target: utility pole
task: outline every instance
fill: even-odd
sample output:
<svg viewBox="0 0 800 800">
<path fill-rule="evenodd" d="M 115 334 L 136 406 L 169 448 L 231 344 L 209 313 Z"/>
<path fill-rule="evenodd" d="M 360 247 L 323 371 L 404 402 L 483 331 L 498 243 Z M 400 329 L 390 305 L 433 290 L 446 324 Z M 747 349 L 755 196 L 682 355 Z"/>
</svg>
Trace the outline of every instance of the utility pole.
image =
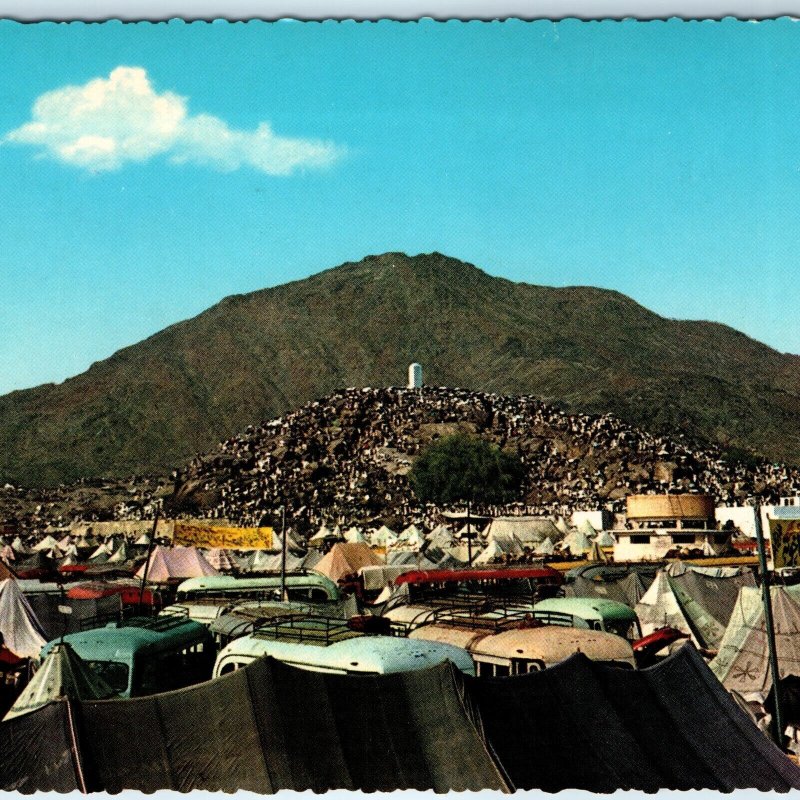
<svg viewBox="0 0 800 800">
<path fill-rule="evenodd" d="M 761 576 L 761 584 L 765 623 L 768 646 L 770 669 L 773 688 L 775 712 L 773 723 L 773 735 L 779 748 L 784 749 L 783 742 L 784 728 L 781 704 L 780 675 L 777 654 L 770 590 L 770 580 L 767 564 L 764 539 L 761 518 L 761 507 L 757 498 L 754 509 L 755 515 L 755 526 Z M 772 553 L 774 559 L 774 547 Z"/>
<path fill-rule="evenodd" d="M 471 504 L 470 498 L 467 501 L 467 531 L 468 553 L 468 566 L 471 567 L 472 565 L 472 540 L 470 520 Z"/>
<path fill-rule="evenodd" d="M 155 545 L 157 528 L 160 512 L 160 505 L 157 505 L 156 507 L 150 541 L 148 547 L 147 557 L 145 562 L 139 596 L 139 607 L 140 613 L 143 603 L 143 599 L 145 587 L 149 570 L 152 553 Z"/>
<path fill-rule="evenodd" d="M 281 601 L 286 600 L 286 571 L 287 549 L 287 543 L 285 519 L 285 504 L 281 506 L 282 524 L 281 532 L 282 540 L 281 565 Z"/>
</svg>

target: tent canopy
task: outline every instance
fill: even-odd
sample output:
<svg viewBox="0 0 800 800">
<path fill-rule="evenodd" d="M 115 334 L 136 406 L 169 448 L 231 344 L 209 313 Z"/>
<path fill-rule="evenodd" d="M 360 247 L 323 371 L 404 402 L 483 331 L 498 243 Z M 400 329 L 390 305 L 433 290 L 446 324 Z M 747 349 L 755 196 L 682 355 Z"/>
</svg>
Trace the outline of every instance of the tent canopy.
<svg viewBox="0 0 800 800">
<path fill-rule="evenodd" d="M 37 659 L 46 640 L 43 630 L 30 604 L 19 588 L 16 580 L 12 577 L 0 582 L 0 633 L 2 633 L 5 647 L 18 657 Z"/>
<path fill-rule="evenodd" d="M 27 713 L 58 699 L 64 698 L 88 700 L 109 698 L 116 695 L 115 691 L 98 675 L 90 669 L 67 642 L 62 642 L 54 647 L 6 715 L 5 720 Z"/>
<path fill-rule="evenodd" d="M 151 583 L 164 583 L 174 579 L 183 579 L 220 574 L 208 562 L 196 548 L 185 546 L 170 548 L 158 546 L 152 551 L 149 568 L 145 562 L 136 573 L 136 577 L 142 578 L 147 567 L 147 581 Z"/>
<path fill-rule="evenodd" d="M 336 543 L 332 548 L 312 569 L 326 576 L 336 583 L 346 576 L 356 574 L 362 567 L 383 565 L 384 561 L 364 543 Z"/>
<path fill-rule="evenodd" d="M 104 791 L 210 790 L 272 793 L 281 789 L 385 791 L 410 788 L 440 792 L 487 789 L 581 789 L 597 793 L 626 789 L 784 790 L 800 787 L 800 771 L 756 727 L 713 676 L 692 646 L 686 646 L 661 664 L 643 671 L 624 670 L 595 663 L 580 654 L 546 670 L 499 680 L 466 678 L 450 664 L 395 675 L 336 675 L 300 670 L 266 657 L 224 677 L 186 689 L 132 700 L 56 702 L 0 725 L 1 788 L 30 792 L 44 789 Z"/>
<path fill-rule="evenodd" d="M 741 589 L 716 657 L 710 664 L 712 670 L 726 688 L 763 701 L 773 684 L 770 670 L 761 589 L 745 585 Z M 792 592 L 781 586 L 770 586 L 778 663 L 781 677 L 800 676 L 800 605 Z"/>
</svg>

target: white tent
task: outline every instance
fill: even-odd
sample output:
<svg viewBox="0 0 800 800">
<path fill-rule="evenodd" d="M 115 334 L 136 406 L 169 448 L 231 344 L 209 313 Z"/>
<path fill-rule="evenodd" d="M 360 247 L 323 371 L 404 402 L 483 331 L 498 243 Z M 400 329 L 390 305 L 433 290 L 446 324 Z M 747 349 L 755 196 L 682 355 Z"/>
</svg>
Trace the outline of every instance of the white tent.
<svg viewBox="0 0 800 800">
<path fill-rule="evenodd" d="M 397 541 L 398 537 L 394 531 L 384 524 L 370 536 L 370 542 L 373 546 L 384 547 L 390 547 Z"/>
<path fill-rule="evenodd" d="M 421 547 L 424 543 L 425 539 L 424 534 L 416 525 L 412 523 L 402 531 L 398 538 L 400 542 L 401 542 L 415 548 Z"/>
<path fill-rule="evenodd" d="M 592 525 L 588 518 L 585 518 L 577 527 L 578 531 L 584 534 L 591 539 L 596 537 L 598 533 L 597 529 Z"/>
<path fill-rule="evenodd" d="M 280 572 L 282 563 L 282 553 L 272 553 L 261 550 L 253 552 L 249 559 L 244 571 L 253 572 Z M 296 571 L 302 568 L 303 564 L 303 559 L 296 556 L 289 552 L 286 553 L 286 568 L 287 572 Z"/>
<path fill-rule="evenodd" d="M 315 534 L 308 540 L 310 545 L 314 546 L 323 544 L 326 539 L 333 537 L 333 532 L 323 524 L 316 534 Z"/>
<path fill-rule="evenodd" d="M 87 560 L 94 563 L 104 563 L 113 552 L 113 546 L 109 543 L 103 543 L 96 548 L 91 554 Z"/>
<path fill-rule="evenodd" d="M 127 547 L 125 541 L 123 540 L 120 545 L 118 549 L 109 557 L 107 563 L 123 563 L 128 560 L 128 556 Z"/>
<path fill-rule="evenodd" d="M 58 542 L 52 535 L 48 535 L 33 547 L 33 551 L 38 552 L 46 552 L 58 547 Z"/>
<path fill-rule="evenodd" d="M 569 533 L 570 529 L 563 517 L 559 517 L 557 521 L 554 523 L 556 528 L 563 534 L 565 535 Z"/>
<path fill-rule="evenodd" d="M 95 545 L 89 538 L 82 534 L 75 543 L 75 546 L 80 549 L 88 549 L 94 547 Z"/>
<path fill-rule="evenodd" d="M 70 544 L 63 552 L 64 556 L 67 557 L 78 558 L 79 555 L 77 547 L 73 544 Z"/>
<path fill-rule="evenodd" d="M 556 541 L 562 538 L 562 532 L 549 518 L 533 516 L 506 516 L 493 518 L 487 527 L 486 534 L 488 538 L 497 533 L 509 535 L 513 534 L 519 540 L 522 545 L 531 547 L 547 538 Z"/>
<path fill-rule="evenodd" d="M 659 570 L 652 584 L 636 605 L 635 610 L 640 621 L 643 637 L 661 627 L 670 626 L 690 635 L 696 646 L 698 643 L 671 587 L 665 570 Z"/>
<path fill-rule="evenodd" d="M 147 533 L 143 533 L 135 540 L 134 544 L 138 546 L 149 546 L 151 541 L 150 537 Z"/>
<path fill-rule="evenodd" d="M 351 526 L 343 535 L 346 542 L 351 543 L 365 542 L 366 540 L 364 536 L 359 528 L 355 526 Z"/>
<path fill-rule="evenodd" d="M 718 654 L 710 663 L 711 670 L 729 691 L 736 691 L 750 699 L 764 700 L 772 685 L 761 589 L 744 586 L 740 590 L 733 613 L 719 647 Z M 791 587 L 774 586 L 770 588 L 778 663 L 781 676 L 800 676 L 800 605 Z"/>
<path fill-rule="evenodd" d="M 591 543 L 585 533 L 580 530 L 576 530 L 567 535 L 562 542 L 562 547 L 569 550 L 572 555 L 577 556 L 582 555 L 590 551 L 591 547 Z"/>
<path fill-rule="evenodd" d="M 606 531 L 600 531 L 597 535 L 593 541 L 602 547 L 609 547 L 615 545 L 615 538 L 610 532 Z"/>
<path fill-rule="evenodd" d="M 51 548 L 44 553 L 50 558 L 54 560 L 57 560 L 63 557 L 65 554 L 57 544 Z"/>
<path fill-rule="evenodd" d="M 32 551 L 26 548 L 21 539 L 20 536 L 16 536 L 11 544 L 12 549 L 18 554 L 26 554 Z"/>
<path fill-rule="evenodd" d="M 445 525 L 440 524 L 429 533 L 426 537 L 431 546 L 441 548 L 443 549 L 454 545 L 454 537 L 450 529 Z"/>
<path fill-rule="evenodd" d="M 42 648 L 47 642 L 44 632 L 32 608 L 20 589 L 14 578 L 8 578 L 0 584 L 0 627 L 5 647 L 18 657 L 37 659 Z"/>
<path fill-rule="evenodd" d="M 552 555 L 554 552 L 554 544 L 550 538 L 546 538 L 540 543 L 534 547 L 534 554 L 539 555 Z"/>
<path fill-rule="evenodd" d="M 495 539 L 489 542 L 485 548 L 476 556 L 473 559 L 473 564 L 478 566 L 492 563 L 495 559 L 500 557 L 503 555 L 503 551 L 500 547 Z"/>
<path fill-rule="evenodd" d="M 282 552 L 283 544 L 282 536 L 280 532 L 273 530 L 272 539 L 272 545 L 269 552 L 276 553 Z M 287 528 L 285 533 L 287 542 L 287 550 L 301 551 L 303 550 L 294 538 L 290 528 Z"/>
</svg>

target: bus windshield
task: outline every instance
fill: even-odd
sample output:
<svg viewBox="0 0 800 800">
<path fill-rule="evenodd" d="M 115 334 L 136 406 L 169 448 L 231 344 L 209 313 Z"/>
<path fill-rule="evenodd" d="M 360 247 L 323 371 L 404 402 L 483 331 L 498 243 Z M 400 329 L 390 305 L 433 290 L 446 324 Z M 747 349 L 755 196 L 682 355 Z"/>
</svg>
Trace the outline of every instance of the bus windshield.
<svg viewBox="0 0 800 800">
<path fill-rule="evenodd" d="M 92 671 L 106 682 L 115 692 L 120 693 L 126 692 L 128 687 L 129 675 L 129 669 L 127 664 L 116 661 L 86 661 L 87 665 Z"/>
</svg>

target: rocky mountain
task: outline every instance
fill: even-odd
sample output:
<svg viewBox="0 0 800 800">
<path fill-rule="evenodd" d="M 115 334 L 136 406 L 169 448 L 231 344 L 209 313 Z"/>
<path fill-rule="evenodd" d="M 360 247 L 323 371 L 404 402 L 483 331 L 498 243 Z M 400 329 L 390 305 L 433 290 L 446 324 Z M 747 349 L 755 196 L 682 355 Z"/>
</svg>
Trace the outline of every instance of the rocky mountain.
<svg viewBox="0 0 800 800">
<path fill-rule="evenodd" d="M 471 265 L 436 253 L 414 256 L 390 252 L 327 270 L 304 280 L 248 294 L 229 297 L 198 316 L 175 325 L 96 364 L 77 377 L 0 397 L 0 478 L 32 485 L 46 485 L 90 475 L 116 476 L 166 471 L 248 425 L 274 417 L 343 387 L 403 385 L 409 361 L 423 363 L 426 383 L 508 394 L 530 394 L 574 412 L 610 413 L 652 432 L 681 432 L 694 439 L 791 463 L 800 462 L 800 357 L 782 354 L 718 323 L 666 320 L 617 292 L 585 287 L 554 288 L 515 283 L 491 276 Z"/>
</svg>

